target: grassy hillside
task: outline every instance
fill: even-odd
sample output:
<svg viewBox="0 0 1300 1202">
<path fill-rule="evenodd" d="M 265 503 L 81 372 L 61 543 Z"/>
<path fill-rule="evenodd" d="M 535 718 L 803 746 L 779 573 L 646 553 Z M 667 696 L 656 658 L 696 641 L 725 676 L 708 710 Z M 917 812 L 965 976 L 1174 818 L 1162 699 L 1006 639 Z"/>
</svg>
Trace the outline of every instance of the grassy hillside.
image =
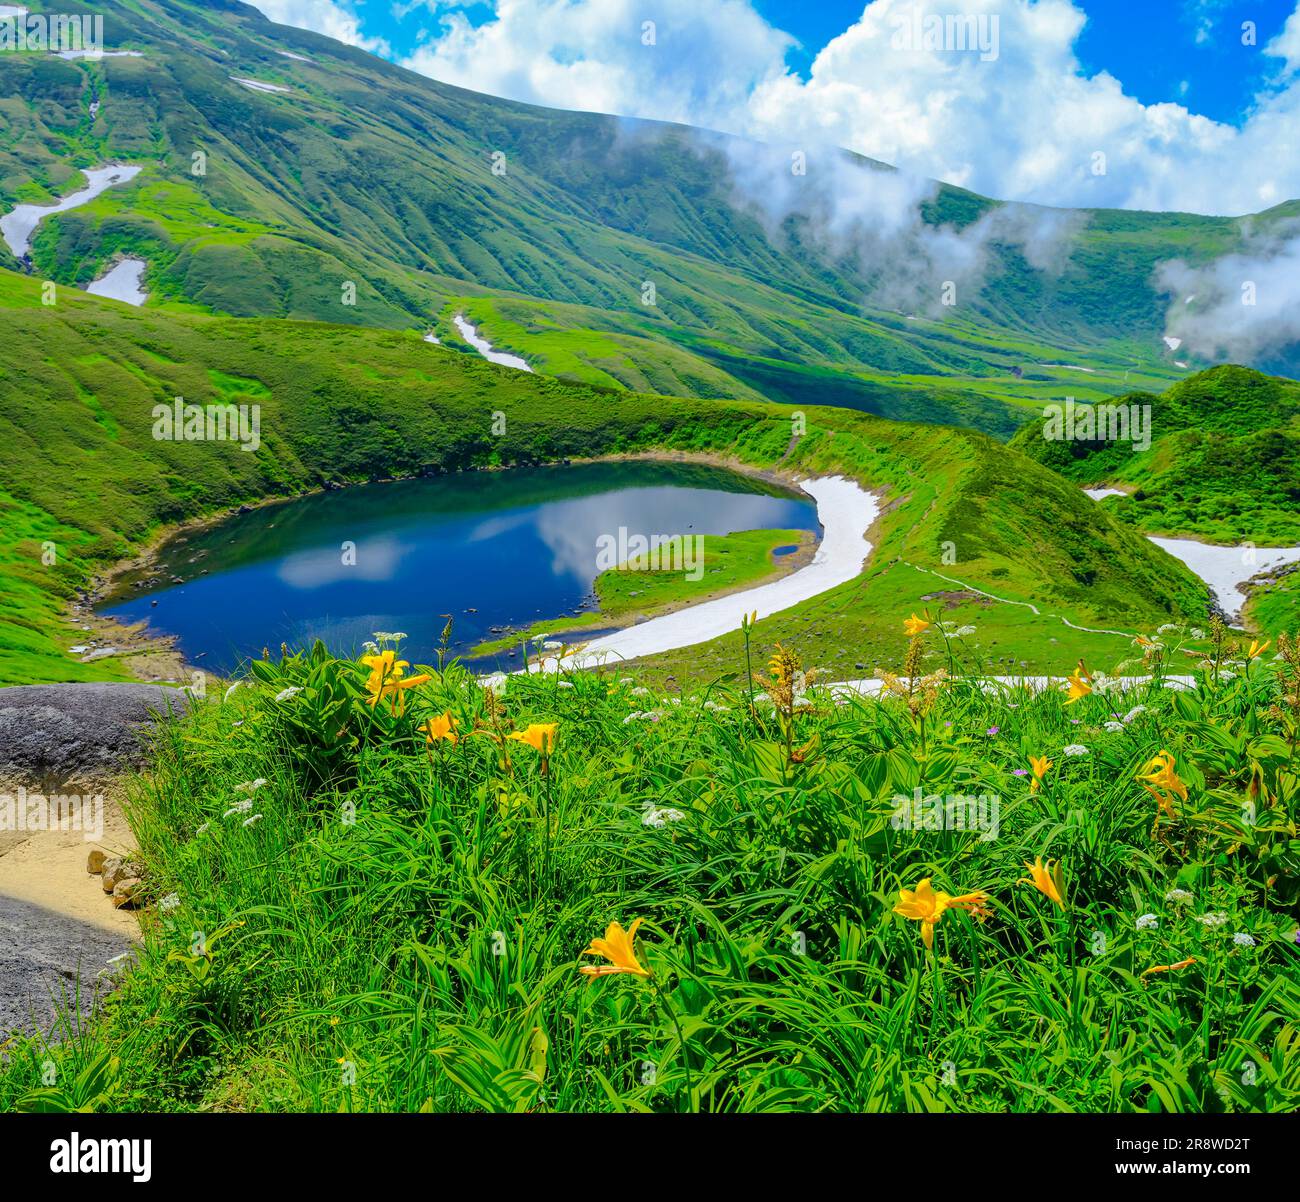
<svg viewBox="0 0 1300 1202">
<path fill-rule="evenodd" d="M 1299 871 L 1293 821 L 1300 662 L 1258 662 L 1229 679 L 1227 647 L 1187 695 L 1152 686 L 1063 705 L 1061 693 L 988 695 L 961 680 L 933 688 L 911 708 L 900 698 L 846 701 L 816 687 L 794 701 L 795 642 L 780 675 L 758 668 L 779 704 L 753 704 L 745 687 L 666 695 L 616 671 L 515 679 L 491 694 L 455 666 L 407 692 L 402 713 L 369 704 L 365 669 L 323 651 L 254 665 L 246 686 L 161 730 L 150 772 L 130 784 L 141 901 L 155 903 L 136 954 L 96 1019 L 10 1042 L 0 1066 L 0 1110 L 89 1111 L 540 1113 L 968 1112 L 1293 1113 L 1300 1104 Z M 909 901 L 929 887 L 955 900 L 931 927 Z M 947 662 L 932 629 L 908 653 L 928 671 Z M 1177 767 L 1162 804 L 1144 785 L 1160 755 Z M 601 956 L 607 932 L 631 931 L 628 955 Z M 429 742 L 428 721 L 455 735 Z"/>
<path fill-rule="evenodd" d="M 1103 483 L 1124 488 L 1131 496 L 1106 500 L 1105 505 L 1118 519 L 1150 533 L 1197 536 L 1219 543 L 1252 541 L 1260 545 L 1294 545 L 1300 541 L 1300 385 L 1237 366 L 1226 366 L 1203 372 L 1157 396 L 1136 392 L 1116 403 L 1150 407 L 1151 449 L 1138 453 L 1129 442 L 1047 440 L 1043 437 L 1045 421 L 1030 423 L 1017 434 L 1012 444 L 1018 451 L 1083 484 Z"/>
<path fill-rule="evenodd" d="M 108 45 L 141 49 L 144 57 L 68 62 L 40 55 L 5 55 L 0 74 L 0 205 L 49 199 L 76 186 L 76 168 L 119 158 L 145 167 L 138 180 L 44 224 L 32 252 L 36 273 L 83 286 L 118 252 L 146 257 L 151 302 L 232 314 L 422 329 L 477 297 L 489 297 L 520 350 L 560 375 L 640 390 L 844 405 L 913 420 L 959 422 L 1005 436 L 1042 396 L 1106 396 L 1135 387 L 1162 389 L 1184 374 L 1160 342 L 1165 302 L 1154 290 L 1153 269 L 1169 257 L 1199 263 L 1239 246 L 1243 223 L 1226 219 L 1098 211 L 1073 214 L 1010 206 L 937 184 L 919 207 L 918 246 L 939 230 L 968 237 L 986 266 L 979 278 L 962 279 L 952 308 L 938 303 L 947 276 L 942 257 L 906 251 L 902 267 L 872 237 L 871 199 L 855 241 L 828 236 L 827 196 L 856 191 L 875 198 L 885 166 L 839 152 L 813 154 L 805 186 L 780 213 L 762 213 L 763 177 L 785 153 L 680 127 L 529 107 L 439 84 L 309 32 L 276 26 L 241 4 L 139 0 L 86 5 L 105 14 Z M 1024 230 L 1053 230 L 1055 257 L 1031 266 Z M 276 84 L 286 93 L 252 92 L 231 75 Z M 348 281 L 357 285 L 354 305 L 342 299 Z"/>
<path fill-rule="evenodd" d="M 1041 664 L 1056 657 L 1047 640 L 1062 633 L 1061 613 L 1082 625 L 1124 631 L 1204 611 L 1204 590 L 1179 564 L 1101 512 L 1069 482 L 976 432 L 890 422 L 852 411 L 808 408 L 806 435 L 794 440 L 786 408 L 764 403 L 665 398 L 599 390 L 522 373 L 421 341 L 417 334 L 321 324 L 179 316 L 121 306 L 63 290 L 56 306 L 41 306 L 36 282 L 3 272 L 0 296 L 8 336 L 0 345 L 0 512 L 19 536 L 4 543 L 0 680 L 68 679 L 111 669 L 72 662 L 60 649 L 77 640 L 57 621 L 59 605 L 99 566 L 129 554 L 163 526 L 266 496 L 288 496 L 333 480 L 367 480 L 482 466 L 651 450 L 700 456 L 791 474 L 843 472 L 884 493 L 891 505 L 873 533 L 876 565 L 919 572 L 907 596 L 921 608 L 923 595 L 949 587 L 926 569 L 1045 612 L 1016 638 Z M 262 446 L 251 454 L 234 442 L 155 441 L 152 409 L 179 396 L 191 403 L 259 404 Z M 872 604 L 854 583 L 827 596 L 854 613 Z M 506 414 L 505 434 L 491 434 L 496 412 Z M 55 563 L 44 563 L 46 542 L 57 548 Z M 1017 625 L 1033 614 L 1015 606 Z"/>
</svg>

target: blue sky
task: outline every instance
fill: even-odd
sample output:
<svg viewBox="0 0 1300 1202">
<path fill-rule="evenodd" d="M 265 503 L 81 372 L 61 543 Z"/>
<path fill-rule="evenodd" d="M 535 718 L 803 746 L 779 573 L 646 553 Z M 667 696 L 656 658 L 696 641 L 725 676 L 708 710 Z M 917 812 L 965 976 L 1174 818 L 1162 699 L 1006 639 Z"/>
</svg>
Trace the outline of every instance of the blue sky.
<svg viewBox="0 0 1300 1202">
<path fill-rule="evenodd" d="M 842 146 L 924 175 L 1004 198 L 1064 206 L 1096 205 L 1240 214 L 1259 211 L 1300 194 L 1300 0 L 816 0 L 289 0 L 253 0 L 271 19 L 328 33 L 447 83 L 543 105 L 687 122 L 771 142 Z M 904 25 L 922 18 L 991 22 L 987 54 L 957 43 L 911 44 Z M 642 32 L 646 21 L 655 22 L 649 43 Z"/>
</svg>

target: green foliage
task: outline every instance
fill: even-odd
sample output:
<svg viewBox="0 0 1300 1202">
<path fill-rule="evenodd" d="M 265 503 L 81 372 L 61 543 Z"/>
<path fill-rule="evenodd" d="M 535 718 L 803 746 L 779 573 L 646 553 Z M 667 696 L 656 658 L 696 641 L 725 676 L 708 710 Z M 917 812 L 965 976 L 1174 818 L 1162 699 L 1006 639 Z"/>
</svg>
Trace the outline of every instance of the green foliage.
<svg viewBox="0 0 1300 1202">
<path fill-rule="evenodd" d="M 132 970 L 77 1041 L 18 1040 L 0 1070 L 0 1106 L 137 1109 L 520 1111 L 1292 1111 L 1300 1102 L 1297 774 L 1281 713 L 1300 692 L 1300 668 L 1206 649 L 1189 692 L 1161 688 L 1161 651 L 1147 650 L 1156 679 L 1133 689 L 1096 675 L 1092 693 L 1065 707 L 1062 694 L 939 680 L 928 695 L 862 699 L 812 687 L 792 697 L 788 714 L 723 684 L 685 695 L 656 694 L 619 673 L 513 677 L 490 694 L 454 664 L 393 702 L 367 703 L 364 665 L 334 661 L 319 647 L 256 665 L 242 686 L 160 729 L 150 771 L 133 782 L 130 816 L 159 908 Z M 933 952 L 895 904 L 925 877 L 950 894 L 986 893 L 978 914 L 949 909 L 935 927 Z M 606 962 L 583 951 L 614 920 L 626 928 L 641 918 L 634 954 L 651 976 L 584 977 L 577 968 Z M 1164 816 L 1140 779 L 1168 751 L 1187 794 Z M 986 797 L 983 819 L 943 820 L 913 801 Z M 1024 866 L 1060 860 L 1063 907 L 1032 887 Z M 931 629 L 909 662 L 926 674 L 948 666 L 952 652 Z M 509 734 L 535 722 L 558 724 L 547 758 Z M 458 739 L 427 741 L 421 724 L 447 714 Z M 56 1099 L 39 1084 L 46 1058 L 70 1084 Z M 1052 760 L 1039 786 L 1027 771 L 1031 755 Z"/>
</svg>

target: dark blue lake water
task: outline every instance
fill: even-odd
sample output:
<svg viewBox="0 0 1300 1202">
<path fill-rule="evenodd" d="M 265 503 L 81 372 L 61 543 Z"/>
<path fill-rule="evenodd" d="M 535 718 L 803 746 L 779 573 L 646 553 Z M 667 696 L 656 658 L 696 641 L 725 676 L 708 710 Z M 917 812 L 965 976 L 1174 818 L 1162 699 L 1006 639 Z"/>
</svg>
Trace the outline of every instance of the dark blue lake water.
<svg viewBox="0 0 1300 1202">
<path fill-rule="evenodd" d="M 175 636 L 190 662 L 224 675 L 265 648 L 300 647 L 319 637 L 337 654 L 354 655 L 376 631 L 405 632 L 403 655 L 414 662 L 432 662 L 448 614 L 453 618 L 451 649 L 457 655 L 511 627 L 595 608 L 598 540 L 625 528 L 631 535 L 718 534 L 754 529 L 819 529 L 814 502 L 736 473 L 697 465 L 629 462 L 525 469 L 360 486 L 260 508 L 170 541 L 148 569 L 122 578 L 99 611 L 127 622 L 147 621 L 152 632 Z M 502 666 L 519 666 L 519 656 L 502 655 Z"/>
</svg>

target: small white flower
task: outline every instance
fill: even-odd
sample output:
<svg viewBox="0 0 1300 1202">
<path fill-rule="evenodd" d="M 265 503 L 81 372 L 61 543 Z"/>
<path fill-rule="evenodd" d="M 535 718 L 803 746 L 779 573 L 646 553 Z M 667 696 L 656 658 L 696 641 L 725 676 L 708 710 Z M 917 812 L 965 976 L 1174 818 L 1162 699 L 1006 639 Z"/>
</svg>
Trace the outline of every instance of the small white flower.
<svg viewBox="0 0 1300 1202">
<path fill-rule="evenodd" d="M 234 692 L 240 687 L 241 687 L 242 681 L 237 681 L 226 690 L 223 696 L 223 703 L 228 701 Z"/>
<path fill-rule="evenodd" d="M 1195 640 L 1201 640 L 1206 637 L 1204 631 L 1194 627 L 1190 632 L 1191 637 Z"/>
<path fill-rule="evenodd" d="M 1225 925 L 1228 921 L 1228 916 L 1221 912 L 1211 912 L 1196 917 L 1196 921 L 1208 927 L 1215 928 Z"/>
<path fill-rule="evenodd" d="M 107 959 L 106 963 L 110 965 L 115 965 L 127 960 L 134 955 L 134 951 L 128 951 Z"/>
<path fill-rule="evenodd" d="M 380 642 L 391 641 L 395 642 L 403 640 L 408 637 L 405 633 L 379 632 L 374 632 L 374 638 Z"/>
<path fill-rule="evenodd" d="M 378 654 L 379 650 L 378 644 L 373 641 L 368 640 L 363 643 L 363 651 L 368 654 L 373 655 Z"/>
<path fill-rule="evenodd" d="M 180 904 L 180 896 L 176 893 L 170 893 L 159 900 L 158 907 L 164 911 L 169 911 L 177 908 Z"/>
<path fill-rule="evenodd" d="M 1137 930 L 1150 929 L 1158 927 L 1158 916 L 1152 913 L 1142 915 L 1137 918 L 1135 926 Z"/>
<path fill-rule="evenodd" d="M 704 704 L 703 708 L 713 712 L 730 712 L 730 707 L 723 705 L 711 700 L 707 700 Z"/>
<path fill-rule="evenodd" d="M 650 690 L 642 685 L 631 689 L 631 696 L 650 696 Z"/>
<path fill-rule="evenodd" d="M 235 791 L 244 793 L 250 796 L 259 789 L 267 784 L 266 778 L 258 778 L 253 781 L 241 783 L 235 786 Z"/>
<path fill-rule="evenodd" d="M 554 640 L 544 640 L 542 644 L 543 650 L 561 650 L 564 646 L 563 642 Z M 544 636 L 538 636 L 541 637 L 544 639 Z"/>
<path fill-rule="evenodd" d="M 507 677 L 505 673 L 498 672 L 481 679 L 480 684 L 485 691 L 491 692 L 499 698 L 506 692 Z"/>
<path fill-rule="evenodd" d="M 247 812 L 252 808 L 253 802 L 251 798 L 235 802 L 223 815 L 223 817 L 228 817 L 235 814 Z"/>
<path fill-rule="evenodd" d="M 196 834 L 203 834 L 208 830 L 210 826 L 210 822 L 205 822 L 197 829 Z"/>
<path fill-rule="evenodd" d="M 1157 629 L 1157 633 L 1163 635 L 1179 631 L 1181 627 L 1175 624 L 1164 624 Z"/>
<path fill-rule="evenodd" d="M 1089 754 L 1089 750 L 1086 746 L 1078 744 L 1071 744 L 1063 747 L 1063 754 L 1067 756 L 1081 756 Z"/>
<path fill-rule="evenodd" d="M 232 728 L 238 728 L 244 726 L 244 720 L 238 720 L 232 723 Z"/>
<path fill-rule="evenodd" d="M 976 633 L 976 628 L 971 625 L 962 625 L 952 632 L 953 637 L 963 638 L 971 636 Z"/>
<path fill-rule="evenodd" d="M 292 698 L 302 691 L 302 687 L 292 686 L 283 690 L 277 694 L 275 700 L 278 702 L 282 702 Z"/>
<path fill-rule="evenodd" d="M 1125 728 L 1122 721 L 1114 720 L 1116 721 L 1107 721 L 1104 725 L 1104 729 L 1110 733 L 1122 733 Z"/>
<path fill-rule="evenodd" d="M 261 820 L 263 816 L 261 813 L 257 813 L 244 820 L 241 825 L 249 829 Z"/>
<path fill-rule="evenodd" d="M 568 681 L 558 681 L 556 688 L 571 689 L 575 687 L 573 683 Z"/>
<path fill-rule="evenodd" d="M 1256 941 L 1253 936 L 1248 933 L 1243 932 L 1239 932 L 1233 935 L 1233 943 L 1238 946 L 1252 947 L 1256 945 Z"/>
<path fill-rule="evenodd" d="M 1173 888 L 1165 894 L 1165 901 L 1169 903 L 1178 904 L 1189 904 L 1193 899 L 1193 895 L 1190 891 L 1179 888 Z"/>
<path fill-rule="evenodd" d="M 659 808 L 647 803 L 646 811 L 642 819 L 643 825 L 651 827 L 661 828 L 668 822 L 680 821 L 684 816 L 682 812 L 674 808 Z"/>
<path fill-rule="evenodd" d="M 1142 714 L 1146 712 L 1146 707 L 1142 705 L 1137 705 L 1130 710 L 1122 719 L 1125 724 L 1129 724 Z"/>
</svg>

